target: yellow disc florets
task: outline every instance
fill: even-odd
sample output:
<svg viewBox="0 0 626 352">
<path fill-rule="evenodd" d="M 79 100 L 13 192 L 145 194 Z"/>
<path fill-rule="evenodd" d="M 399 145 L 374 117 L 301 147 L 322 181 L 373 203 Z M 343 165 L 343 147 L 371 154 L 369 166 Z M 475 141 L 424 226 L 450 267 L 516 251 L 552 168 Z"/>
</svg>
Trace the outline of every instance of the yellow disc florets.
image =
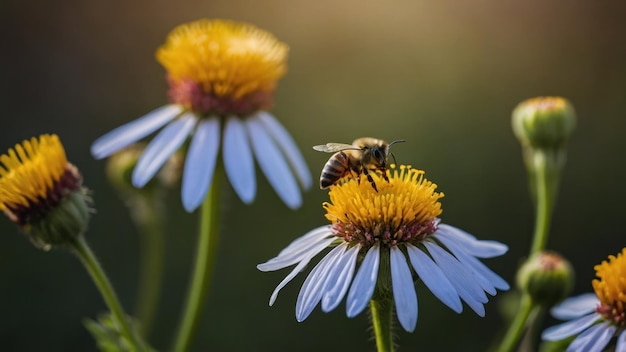
<svg viewBox="0 0 626 352">
<path fill-rule="evenodd" d="M 389 182 L 372 172 L 378 191 L 374 190 L 364 175 L 359 179 L 351 178 L 330 187 L 330 202 L 323 204 L 327 212 L 326 218 L 332 222 L 333 230 L 337 236 L 343 237 L 345 241 L 369 244 L 376 242 L 384 243 L 391 246 L 402 242 L 417 243 L 436 230 L 438 216 L 442 213 L 441 204 L 438 200 L 443 197 L 443 193 L 436 192 L 436 185 L 424 178 L 424 171 L 401 165 L 399 171 L 392 166 L 392 170 L 388 172 Z"/>
<path fill-rule="evenodd" d="M 222 20 L 208 20 L 204 19 L 178 26 L 169 35 L 164 45 L 159 48 L 156 54 L 157 59 L 167 70 L 170 83 L 170 99 L 175 103 L 182 104 L 193 110 L 204 113 L 250 113 L 260 109 L 268 108 L 272 103 L 272 94 L 278 81 L 286 72 L 287 45 L 279 41 L 270 33 L 248 24 Z"/>
<path fill-rule="evenodd" d="M 8 150 L 7 154 L 0 156 L 0 201 L 0 210 L 12 210 L 22 207 L 27 207 L 46 199 L 48 194 L 54 187 L 64 173 L 68 164 L 62 144 L 56 135 L 42 135 L 38 139 L 34 137 Z"/>
<path fill-rule="evenodd" d="M 601 303 L 600 307 L 598 307 L 598 312 L 608 319 L 613 321 L 617 324 L 622 326 L 626 325 L 626 247 L 616 256 L 609 256 L 609 261 L 604 261 L 600 264 L 595 266 L 596 274 L 598 278 L 593 280 L 592 284 L 596 294 Z"/>
</svg>

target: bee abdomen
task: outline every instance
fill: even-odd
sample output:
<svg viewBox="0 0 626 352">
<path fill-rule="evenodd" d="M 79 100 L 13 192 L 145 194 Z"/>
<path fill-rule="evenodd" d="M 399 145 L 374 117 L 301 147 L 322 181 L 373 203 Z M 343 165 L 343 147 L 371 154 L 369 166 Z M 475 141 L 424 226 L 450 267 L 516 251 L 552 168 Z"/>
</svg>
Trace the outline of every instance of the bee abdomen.
<svg viewBox="0 0 626 352">
<path fill-rule="evenodd" d="M 324 189 L 329 187 L 335 183 L 349 172 L 349 159 L 344 152 L 338 152 L 333 155 L 328 161 L 325 165 L 322 171 L 320 179 L 320 188 Z"/>
</svg>

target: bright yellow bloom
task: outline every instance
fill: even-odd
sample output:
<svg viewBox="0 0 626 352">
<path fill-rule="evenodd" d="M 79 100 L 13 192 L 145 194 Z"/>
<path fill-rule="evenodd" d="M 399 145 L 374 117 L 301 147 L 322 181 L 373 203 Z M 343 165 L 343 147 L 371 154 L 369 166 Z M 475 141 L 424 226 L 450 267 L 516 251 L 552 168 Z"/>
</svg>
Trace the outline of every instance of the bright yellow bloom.
<svg viewBox="0 0 626 352">
<path fill-rule="evenodd" d="M 84 232 L 88 224 L 90 199 L 82 185 L 82 177 L 77 168 L 67 161 L 64 149 L 57 135 L 41 135 L 38 139 L 34 137 L 19 144 L 0 157 L 0 209 L 27 234 L 33 244 L 45 250 L 49 249 L 52 245 L 63 244 L 73 240 Z"/>
<path fill-rule="evenodd" d="M 356 240 L 368 242 L 379 237 L 386 243 L 393 245 L 398 241 L 415 243 L 436 230 L 435 220 L 442 212 L 440 200 L 444 195 L 440 192 L 436 192 L 437 185 L 424 178 L 424 171 L 401 165 L 399 171 L 392 165 L 393 170 L 389 171 L 389 183 L 376 173 L 371 173 L 379 191 L 374 190 L 363 174 L 359 180 L 351 178 L 344 182 L 331 186 L 329 194 L 331 202 L 323 204 L 327 212 L 326 218 L 331 221 L 338 233 L 347 236 L 346 241 Z"/>
<path fill-rule="evenodd" d="M 0 157 L 1 166 L 0 167 L 0 210 L 15 209 L 22 207 L 27 207 L 40 202 L 48 198 L 48 194 L 54 187 L 66 170 L 67 161 L 63 147 L 57 135 L 42 135 L 38 139 L 34 137 L 16 146 Z"/>
<path fill-rule="evenodd" d="M 239 101 L 246 100 L 247 105 L 259 105 L 253 109 L 267 108 L 271 103 L 271 95 L 275 89 L 277 80 L 285 74 L 288 46 L 278 40 L 270 33 L 248 24 L 224 20 L 210 20 L 205 19 L 178 26 L 171 32 L 164 45 L 159 48 L 156 54 L 157 59 L 167 70 L 171 85 L 170 98 L 176 103 L 181 103 L 192 110 L 206 112 L 214 111 L 223 112 L 240 108 L 229 106 Z"/>
<path fill-rule="evenodd" d="M 594 267 L 598 279 L 594 279 L 592 283 L 595 292 L 602 305 L 597 309 L 606 317 L 618 323 L 624 324 L 626 316 L 626 247 L 617 256 L 609 255 L 609 261 L 604 261 L 600 264 Z"/>
</svg>

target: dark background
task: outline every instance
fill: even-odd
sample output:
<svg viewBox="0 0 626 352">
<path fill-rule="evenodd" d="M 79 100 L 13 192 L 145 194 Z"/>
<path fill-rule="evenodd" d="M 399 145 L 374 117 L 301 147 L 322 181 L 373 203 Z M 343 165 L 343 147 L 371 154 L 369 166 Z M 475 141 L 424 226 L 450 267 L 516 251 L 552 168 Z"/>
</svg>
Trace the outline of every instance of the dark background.
<svg viewBox="0 0 626 352">
<path fill-rule="evenodd" d="M 125 307 L 133 308 L 137 277 L 137 236 L 124 207 L 104 177 L 105 161 L 96 161 L 89 155 L 89 146 L 96 137 L 167 102 L 164 71 L 154 58 L 154 52 L 175 25 L 204 17 L 248 21 L 268 30 L 290 45 L 289 72 L 279 85 L 274 112 L 298 142 L 316 179 L 327 156 L 313 151 L 310 146 L 331 141 L 346 142 L 365 135 L 408 141 L 394 148 L 398 161 L 423 168 L 444 194 L 442 220 L 486 239 L 495 239 L 511 246 L 508 255 L 486 263 L 513 284 L 517 265 L 528 250 L 534 221 L 520 149 L 510 129 L 510 113 L 518 102 L 538 95 L 561 95 L 571 100 L 580 119 L 571 142 L 548 247 L 566 255 L 577 269 L 576 293 L 590 291 L 594 265 L 624 247 L 624 166 L 626 96 L 626 24 L 621 2 L 569 1 L 424 1 L 402 0 L 384 2 L 340 1 L 99 1 L 5 1 L 0 2 L 1 54 L 0 106 L 1 112 L 0 149 L 4 151 L 26 138 L 44 133 L 57 133 L 64 143 L 69 159 L 82 170 L 87 184 L 93 191 L 97 209 L 87 237 L 113 281 Z M 267 307 L 270 292 L 288 272 L 260 273 L 254 266 L 270 258 L 294 238 L 325 222 L 321 205 L 327 194 L 315 188 L 305 194 L 303 207 L 294 213 L 283 205 L 258 170 L 259 189 L 255 203 L 245 207 L 229 187 L 225 188 L 221 240 L 215 275 L 194 350 L 237 351 L 329 350 L 360 351 L 375 349 L 365 312 L 353 320 L 346 318 L 344 305 L 327 315 L 317 310 L 304 323 L 297 323 L 293 313 L 303 274 L 282 291 L 274 307 Z M 78 259 L 59 249 L 46 253 L 36 250 L 7 219 L 0 221 L 0 341 L 5 351 L 83 351 L 95 349 L 93 341 L 81 324 L 83 317 L 95 317 L 106 308 Z M 415 333 L 396 333 L 402 351 L 485 350 L 504 324 L 498 310 L 501 294 L 490 301 L 485 318 L 479 318 L 466 306 L 462 315 L 455 314 L 418 284 L 420 314 Z M 163 351 L 169 347 L 186 287 L 196 239 L 196 215 L 183 213 L 178 189 L 169 196 L 170 220 L 167 229 L 167 256 L 164 292 L 152 345 Z"/>
</svg>

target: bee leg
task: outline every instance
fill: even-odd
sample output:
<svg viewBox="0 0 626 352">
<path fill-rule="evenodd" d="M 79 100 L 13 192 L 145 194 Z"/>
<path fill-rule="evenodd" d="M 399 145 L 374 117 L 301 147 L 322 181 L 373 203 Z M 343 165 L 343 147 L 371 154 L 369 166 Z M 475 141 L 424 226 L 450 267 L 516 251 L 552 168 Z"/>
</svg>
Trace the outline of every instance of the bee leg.
<svg viewBox="0 0 626 352">
<path fill-rule="evenodd" d="M 363 164 L 362 169 L 362 171 L 366 176 L 368 180 L 376 192 L 378 192 L 377 187 L 375 183 L 375 182 L 372 177 L 369 173 L 368 169 Z"/>
<path fill-rule="evenodd" d="M 389 183 L 390 182 L 388 177 L 387 174 L 387 170 L 385 169 L 379 169 L 379 171 L 381 171 L 383 179 Z"/>
</svg>

